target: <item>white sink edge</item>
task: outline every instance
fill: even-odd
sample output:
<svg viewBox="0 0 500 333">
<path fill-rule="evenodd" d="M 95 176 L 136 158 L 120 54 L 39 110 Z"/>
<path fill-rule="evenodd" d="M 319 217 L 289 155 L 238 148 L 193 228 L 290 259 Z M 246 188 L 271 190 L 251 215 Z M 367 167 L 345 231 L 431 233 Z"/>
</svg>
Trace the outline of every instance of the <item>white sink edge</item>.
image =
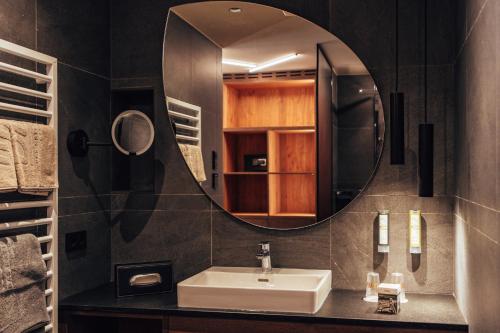
<svg viewBox="0 0 500 333">
<path fill-rule="evenodd" d="M 217 310 L 274 313 L 291 313 L 314 314 L 320 310 L 332 289 L 331 285 L 332 275 L 331 270 L 299 269 L 289 268 L 274 268 L 274 272 L 283 276 L 289 274 L 295 277 L 300 276 L 308 277 L 315 276 L 320 278 L 314 288 L 293 289 L 287 288 L 262 288 L 254 286 L 214 285 L 200 283 L 194 284 L 197 278 L 203 279 L 202 275 L 208 272 L 218 272 L 234 274 L 237 280 L 237 274 L 254 274 L 262 276 L 270 273 L 262 273 L 260 268 L 248 267 L 225 267 L 213 266 L 178 283 L 178 307 L 183 308 Z M 302 298 L 308 305 L 303 307 L 294 305 L 290 306 L 283 302 L 283 297 Z M 238 295 L 239 300 L 224 299 L 229 295 Z M 255 301 L 255 297 L 262 297 L 264 303 Z M 248 302 L 241 301 L 241 297 L 249 297 Z M 277 303 L 271 302 L 265 303 L 273 298 L 277 299 Z"/>
<path fill-rule="evenodd" d="M 326 279 L 330 280 L 329 288 L 331 291 L 331 270 L 308 269 L 294 268 L 273 268 L 272 273 L 264 273 L 260 272 L 260 268 L 231 266 L 211 266 L 211 267 L 187 278 L 177 284 L 177 288 L 182 287 L 214 288 L 218 288 L 226 290 L 268 290 L 294 292 L 318 292 L 321 288 L 321 286 Z M 301 276 L 307 277 L 313 275 L 321 276 L 321 281 L 316 288 L 295 290 L 285 289 L 279 289 L 275 288 L 271 289 L 250 287 L 241 287 L 211 286 L 190 283 L 199 276 L 208 271 L 218 271 L 237 274 L 241 274 L 252 273 L 264 275 L 269 274 L 273 274 L 273 271 L 277 273 L 283 272 L 283 273 L 288 272 L 296 276 Z M 294 271 L 306 271 L 302 274 L 294 273 Z M 318 272 L 318 274 L 312 274 L 312 272 Z M 240 272 L 233 270 L 241 270 Z"/>
</svg>

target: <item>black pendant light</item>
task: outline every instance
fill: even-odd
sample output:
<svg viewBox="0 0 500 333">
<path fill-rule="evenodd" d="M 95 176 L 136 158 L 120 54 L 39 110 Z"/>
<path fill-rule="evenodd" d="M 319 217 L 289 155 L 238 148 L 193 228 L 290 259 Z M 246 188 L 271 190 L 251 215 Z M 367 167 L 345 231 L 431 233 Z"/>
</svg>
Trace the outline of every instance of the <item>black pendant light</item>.
<svg viewBox="0 0 500 333">
<path fill-rule="evenodd" d="M 399 61 L 399 20 L 398 0 L 395 0 L 395 91 L 390 93 L 390 142 L 391 146 L 390 155 L 390 163 L 394 165 L 401 165 L 405 163 L 404 119 L 404 94 L 398 91 Z"/>
<path fill-rule="evenodd" d="M 433 197 L 433 156 L 434 136 L 433 138 L 434 128 L 433 124 L 428 123 L 427 110 L 427 70 L 428 72 L 427 57 L 427 0 L 424 0 L 424 7 L 425 14 L 424 19 L 424 98 L 424 123 L 419 125 L 418 175 L 419 197 Z"/>
</svg>

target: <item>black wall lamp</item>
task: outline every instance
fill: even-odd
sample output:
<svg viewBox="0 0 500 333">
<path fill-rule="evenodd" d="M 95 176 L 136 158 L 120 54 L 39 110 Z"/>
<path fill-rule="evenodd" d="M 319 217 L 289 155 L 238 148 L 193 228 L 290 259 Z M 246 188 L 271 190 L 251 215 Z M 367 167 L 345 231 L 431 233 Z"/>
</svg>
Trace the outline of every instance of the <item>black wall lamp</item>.
<svg viewBox="0 0 500 333">
<path fill-rule="evenodd" d="M 418 176 L 418 191 L 420 197 L 433 197 L 433 167 L 434 139 L 433 135 L 434 131 L 434 125 L 429 123 L 428 124 L 427 107 L 427 85 L 428 81 L 427 76 L 428 69 L 427 58 L 427 19 L 428 15 L 427 10 L 427 0 L 424 0 L 424 7 L 425 14 L 424 19 L 424 95 L 424 123 L 419 125 Z"/>
<path fill-rule="evenodd" d="M 405 162 L 405 149 L 404 130 L 405 126 L 404 121 L 404 93 L 398 91 L 399 85 L 399 11 L 398 0 L 395 0 L 395 91 L 390 93 L 390 142 L 391 146 L 390 155 L 390 163 L 394 165 L 403 165 Z"/>
</svg>

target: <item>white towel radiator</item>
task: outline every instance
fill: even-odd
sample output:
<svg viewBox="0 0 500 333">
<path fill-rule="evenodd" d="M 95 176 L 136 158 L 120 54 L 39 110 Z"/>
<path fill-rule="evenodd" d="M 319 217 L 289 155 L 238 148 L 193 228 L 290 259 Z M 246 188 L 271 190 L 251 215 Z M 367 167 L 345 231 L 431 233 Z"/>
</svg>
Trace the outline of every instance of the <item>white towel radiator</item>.
<svg viewBox="0 0 500 333">
<path fill-rule="evenodd" d="M 185 143 L 201 147 L 201 136 L 202 132 L 201 121 L 201 107 L 167 96 L 166 98 L 168 113 L 173 120 L 176 130 L 176 140 L 180 143 Z"/>
<path fill-rule="evenodd" d="M 37 84 L 45 86 L 44 91 L 36 90 L 17 85 L 10 84 L 0 81 L 0 91 L 5 91 L 19 95 L 28 96 L 44 100 L 44 109 L 24 106 L 19 103 L 0 101 L 0 113 L 9 114 L 9 118 L 21 115 L 31 116 L 38 122 L 42 121 L 51 127 L 55 129 L 56 145 L 56 178 L 58 169 L 57 156 L 57 59 L 33 50 L 0 39 L 0 52 L 9 54 L 19 58 L 28 60 L 34 63 L 36 67 L 45 67 L 45 74 L 6 63 L 0 61 L 0 71 L 9 73 L 17 77 L 22 77 L 34 80 Z M 58 295 L 57 281 L 58 277 L 58 235 L 57 231 L 58 221 L 58 190 L 54 189 L 48 197 L 42 200 L 28 201 L 0 202 L 0 211 L 34 208 L 46 208 L 46 217 L 10 222 L 0 222 L 0 235 L 2 231 L 38 226 L 46 226 L 46 235 L 37 238 L 42 245 L 42 254 L 47 266 L 47 281 L 45 293 L 47 304 L 47 309 L 50 319 L 50 324 L 45 327 L 45 332 L 57 332 L 58 313 L 57 309 Z"/>
</svg>

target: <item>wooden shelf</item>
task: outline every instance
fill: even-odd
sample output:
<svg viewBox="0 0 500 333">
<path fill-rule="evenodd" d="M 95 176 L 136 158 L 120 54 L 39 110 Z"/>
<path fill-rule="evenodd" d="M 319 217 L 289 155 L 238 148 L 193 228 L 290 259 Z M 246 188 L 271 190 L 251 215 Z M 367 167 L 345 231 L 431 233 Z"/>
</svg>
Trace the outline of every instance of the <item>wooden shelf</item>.
<svg viewBox="0 0 500 333">
<path fill-rule="evenodd" d="M 265 133 L 271 130 L 280 132 L 315 133 L 315 126 L 273 126 L 271 127 L 235 127 L 225 128 L 222 130 L 226 133 Z"/>
<path fill-rule="evenodd" d="M 256 212 L 230 212 L 234 215 L 240 217 L 268 217 L 269 215 L 268 213 Z"/>
<path fill-rule="evenodd" d="M 273 86 L 244 84 L 246 85 L 231 85 L 225 84 L 223 90 L 224 99 L 223 106 L 224 111 L 223 122 L 223 128 L 250 128 L 261 127 L 259 128 L 300 126 L 315 127 L 315 89 L 314 80 L 303 85 L 289 85 L 281 83 Z"/>
<path fill-rule="evenodd" d="M 244 161 L 245 155 L 267 155 L 268 144 L 267 143 L 267 133 L 257 133 L 253 132 L 251 133 L 224 133 L 223 148 L 223 167 L 224 173 L 240 172 L 244 172 Z"/>
<path fill-rule="evenodd" d="M 269 170 L 272 173 L 307 173 L 316 171 L 316 136 L 314 132 L 280 131 L 272 131 L 268 132 Z"/>
<path fill-rule="evenodd" d="M 315 88 L 314 80 L 308 81 L 291 83 L 284 81 L 262 84 L 248 83 L 224 85 L 223 118 L 223 151 L 224 207 L 234 215 L 256 224 L 272 227 L 283 225 L 304 226 L 316 218 L 316 133 Z M 245 159 L 246 155 L 261 155 L 267 157 L 267 171 L 245 171 Z"/>
<path fill-rule="evenodd" d="M 231 176 L 236 176 L 240 175 L 242 176 L 251 175 L 255 175 L 260 176 L 269 174 L 266 172 L 224 172 L 224 175 Z"/>
<path fill-rule="evenodd" d="M 302 217 L 308 217 L 313 218 L 317 215 L 313 213 L 294 212 L 287 212 L 285 213 L 275 213 L 268 215 L 271 217 L 289 217 L 293 218 Z"/>
<path fill-rule="evenodd" d="M 231 176 L 235 176 L 242 175 L 240 176 L 251 175 L 255 175 L 259 176 L 266 175 L 309 175 L 313 176 L 317 173 L 312 171 L 296 172 L 247 172 L 242 171 L 244 172 L 224 172 L 224 175 Z"/>
<path fill-rule="evenodd" d="M 271 174 L 269 177 L 269 211 L 271 216 L 295 216 L 315 215 L 316 211 L 316 176 L 308 174 Z"/>
<path fill-rule="evenodd" d="M 312 171 L 299 171 L 295 172 L 291 171 L 292 172 L 270 172 L 267 174 L 274 175 L 312 175 L 310 176 L 316 175 L 316 172 Z"/>
<path fill-rule="evenodd" d="M 225 189 L 224 196 L 225 207 L 228 211 L 235 212 L 249 212 L 263 214 L 268 214 L 269 209 L 268 194 L 268 177 L 266 174 L 260 175 L 243 175 L 225 175 L 224 180 Z"/>
</svg>

